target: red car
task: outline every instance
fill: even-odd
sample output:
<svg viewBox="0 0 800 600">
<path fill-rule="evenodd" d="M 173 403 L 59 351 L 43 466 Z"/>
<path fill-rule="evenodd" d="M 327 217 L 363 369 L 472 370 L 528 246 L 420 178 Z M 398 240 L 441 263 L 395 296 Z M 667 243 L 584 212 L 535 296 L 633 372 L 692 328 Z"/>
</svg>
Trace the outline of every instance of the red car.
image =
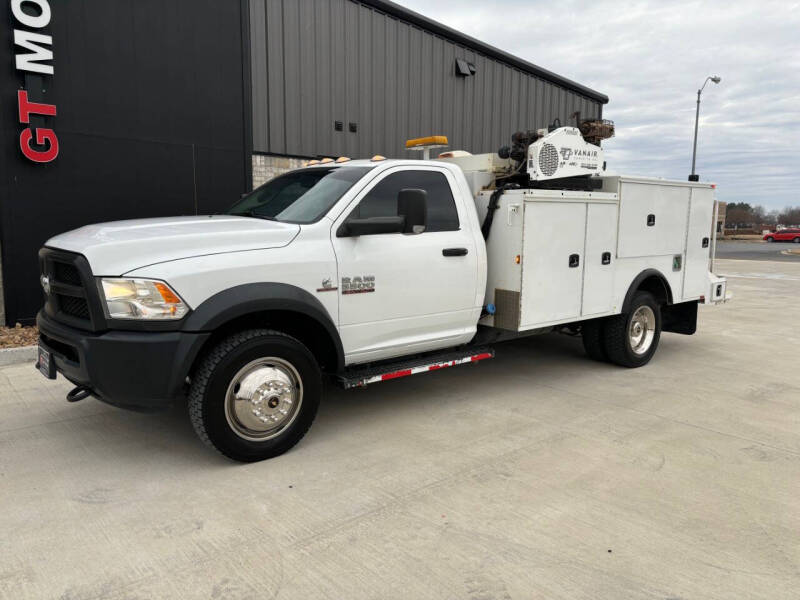
<svg viewBox="0 0 800 600">
<path fill-rule="evenodd" d="M 788 241 L 796 243 L 800 243 L 800 229 L 796 228 L 787 228 L 774 232 L 767 233 L 763 238 L 766 242 Z"/>
</svg>

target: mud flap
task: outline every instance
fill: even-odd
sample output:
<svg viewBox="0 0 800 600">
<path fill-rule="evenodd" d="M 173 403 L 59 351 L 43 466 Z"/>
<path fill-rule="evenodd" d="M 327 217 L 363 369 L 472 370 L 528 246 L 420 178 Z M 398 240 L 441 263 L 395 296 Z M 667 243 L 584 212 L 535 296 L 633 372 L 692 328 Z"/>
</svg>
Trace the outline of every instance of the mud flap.
<svg viewBox="0 0 800 600">
<path fill-rule="evenodd" d="M 698 305 L 697 301 L 692 301 L 669 305 L 664 305 L 661 307 L 662 325 L 662 330 L 668 332 L 690 335 L 695 334 L 697 327 L 697 323 Z"/>
</svg>

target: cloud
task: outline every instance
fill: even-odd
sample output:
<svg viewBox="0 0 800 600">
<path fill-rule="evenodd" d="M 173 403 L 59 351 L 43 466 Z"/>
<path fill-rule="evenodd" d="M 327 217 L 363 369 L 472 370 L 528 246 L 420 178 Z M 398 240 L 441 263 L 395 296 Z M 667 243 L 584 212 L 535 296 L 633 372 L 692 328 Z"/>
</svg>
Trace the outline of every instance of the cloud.
<svg viewBox="0 0 800 600">
<path fill-rule="evenodd" d="M 706 76 L 720 74 L 721 85 L 707 84 L 702 96 L 696 169 L 702 180 L 717 182 L 720 201 L 745 201 L 772 209 L 800 203 L 800 2 L 645 2 L 619 3 L 600 0 L 591 3 L 566 0 L 559 2 L 508 0 L 492 2 L 469 0 L 397 0 L 400 4 L 483 41 L 609 95 L 610 99 L 603 116 L 615 120 L 618 135 L 604 144 L 609 167 L 618 172 L 683 179 L 690 173 L 696 94 Z"/>
</svg>

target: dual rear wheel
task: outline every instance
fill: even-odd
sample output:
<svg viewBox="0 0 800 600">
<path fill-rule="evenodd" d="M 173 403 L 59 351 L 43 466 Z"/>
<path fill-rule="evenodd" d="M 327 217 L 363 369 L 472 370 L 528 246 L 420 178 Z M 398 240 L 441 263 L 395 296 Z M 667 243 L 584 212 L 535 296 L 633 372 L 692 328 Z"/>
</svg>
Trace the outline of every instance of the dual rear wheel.
<svg viewBox="0 0 800 600">
<path fill-rule="evenodd" d="M 582 340 L 587 355 L 594 360 L 607 361 L 626 367 L 633 368 L 642 366 L 648 363 L 656 351 L 660 337 L 662 324 L 659 304 L 650 292 L 638 291 L 634 296 L 628 310 L 620 315 L 587 321 L 582 324 Z"/>
</svg>

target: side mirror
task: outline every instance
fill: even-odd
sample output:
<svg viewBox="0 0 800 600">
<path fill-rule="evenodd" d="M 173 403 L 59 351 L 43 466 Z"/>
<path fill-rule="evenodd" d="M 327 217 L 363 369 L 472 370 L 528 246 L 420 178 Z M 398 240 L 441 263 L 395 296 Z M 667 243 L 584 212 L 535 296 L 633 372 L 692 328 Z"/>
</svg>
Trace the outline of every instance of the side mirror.
<svg viewBox="0 0 800 600">
<path fill-rule="evenodd" d="M 394 233 L 401 233 L 405 231 L 406 225 L 406 219 L 402 216 L 392 216 L 388 217 L 349 218 L 337 229 L 336 237 L 355 237 L 363 235 Z"/>
<path fill-rule="evenodd" d="M 427 192 L 421 189 L 407 188 L 400 190 L 398 195 L 397 210 L 399 215 L 405 218 L 405 227 L 402 233 L 422 233 L 427 228 Z"/>
</svg>

